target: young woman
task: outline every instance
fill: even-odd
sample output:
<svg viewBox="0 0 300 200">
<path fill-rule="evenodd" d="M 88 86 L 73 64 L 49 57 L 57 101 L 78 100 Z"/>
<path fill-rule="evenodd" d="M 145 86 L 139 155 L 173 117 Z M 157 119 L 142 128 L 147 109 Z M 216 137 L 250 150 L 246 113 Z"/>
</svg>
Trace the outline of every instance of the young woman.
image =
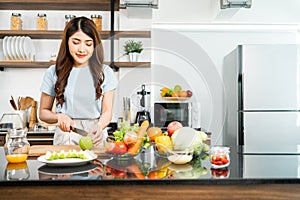
<svg viewBox="0 0 300 200">
<path fill-rule="evenodd" d="M 108 66 L 103 64 L 103 48 L 99 34 L 93 21 L 85 17 L 79 17 L 73 19 L 66 25 L 55 65 L 50 66 L 45 73 L 41 87 L 41 93 L 39 113 L 40 120 L 49 123 L 57 123 L 57 127 L 54 137 L 54 144 L 78 144 L 82 136 L 72 131 L 72 126 L 86 130 L 92 136 L 95 147 L 101 145 L 107 134 L 104 130 L 111 121 L 114 93 L 117 86 L 117 82 L 112 69 Z M 56 113 L 52 112 L 53 103 L 56 102 Z"/>
</svg>

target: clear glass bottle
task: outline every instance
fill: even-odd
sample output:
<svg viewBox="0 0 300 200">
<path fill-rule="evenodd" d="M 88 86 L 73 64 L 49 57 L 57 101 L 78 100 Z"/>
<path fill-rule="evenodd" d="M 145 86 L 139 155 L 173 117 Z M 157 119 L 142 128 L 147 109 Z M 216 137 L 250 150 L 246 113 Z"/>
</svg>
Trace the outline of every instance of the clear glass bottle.
<svg viewBox="0 0 300 200">
<path fill-rule="evenodd" d="M 21 14 L 19 13 L 12 13 L 11 18 L 10 24 L 11 26 L 11 30 L 22 30 L 22 23 Z"/>
<path fill-rule="evenodd" d="M 77 16 L 73 15 L 65 15 L 65 25 L 69 24 L 67 23 L 69 22 L 74 18 Z"/>
<path fill-rule="evenodd" d="M 27 128 L 23 128 L 25 129 L 9 129 L 6 135 L 6 142 L 4 146 L 4 149 L 7 161 L 10 163 L 21 163 L 26 161 L 28 156 L 30 145 L 27 139 Z"/>
<path fill-rule="evenodd" d="M 102 16 L 101 15 L 93 14 L 95 15 L 91 15 L 91 19 L 95 24 L 98 31 L 101 31 L 102 29 Z"/>
<path fill-rule="evenodd" d="M 47 16 L 45 13 L 38 13 L 37 16 L 37 30 L 46 30 L 48 29 L 48 25 Z"/>
<path fill-rule="evenodd" d="M 131 115 L 130 102 L 130 98 L 126 97 L 123 97 L 123 121 L 127 124 L 125 125 L 130 126 L 131 122 Z"/>
<path fill-rule="evenodd" d="M 210 155 L 210 159 L 212 168 L 222 168 L 227 167 L 230 163 L 230 158 L 229 154 L 230 152 L 230 148 L 225 146 L 215 146 L 211 148 Z"/>
</svg>

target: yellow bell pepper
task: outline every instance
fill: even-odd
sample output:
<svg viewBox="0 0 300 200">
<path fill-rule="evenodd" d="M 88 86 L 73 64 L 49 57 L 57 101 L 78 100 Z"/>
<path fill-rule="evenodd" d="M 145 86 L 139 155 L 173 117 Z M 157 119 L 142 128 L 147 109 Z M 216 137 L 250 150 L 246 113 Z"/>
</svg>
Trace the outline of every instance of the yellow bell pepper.
<svg viewBox="0 0 300 200">
<path fill-rule="evenodd" d="M 159 136 L 155 138 L 155 141 L 156 147 L 159 152 L 160 153 L 165 154 L 167 153 L 167 149 L 166 148 L 170 149 L 171 151 L 172 149 L 172 145 L 171 138 L 169 136 L 163 135 L 161 136 Z"/>
</svg>

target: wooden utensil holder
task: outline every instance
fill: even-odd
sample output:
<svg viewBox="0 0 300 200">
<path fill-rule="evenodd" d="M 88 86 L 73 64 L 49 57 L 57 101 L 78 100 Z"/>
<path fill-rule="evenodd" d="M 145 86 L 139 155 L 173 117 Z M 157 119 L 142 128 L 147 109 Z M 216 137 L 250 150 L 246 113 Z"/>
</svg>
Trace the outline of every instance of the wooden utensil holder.
<svg viewBox="0 0 300 200">
<path fill-rule="evenodd" d="M 37 122 L 37 101 L 32 101 L 31 104 L 31 110 L 29 123 L 29 127 L 30 129 L 33 128 L 34 124 L 38 123 Z"/>
</svg>

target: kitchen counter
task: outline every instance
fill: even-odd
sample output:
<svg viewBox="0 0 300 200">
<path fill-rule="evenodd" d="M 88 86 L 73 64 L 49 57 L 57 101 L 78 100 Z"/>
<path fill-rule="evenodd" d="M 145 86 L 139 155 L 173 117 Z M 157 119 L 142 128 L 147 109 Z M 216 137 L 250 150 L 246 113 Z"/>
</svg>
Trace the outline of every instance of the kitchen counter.
<svg viewBox="0 0 300 200">
<path fill-rule="evenodd" d="M 64 167 L 50 167 L 38 161 L 34 157 L 30 157 L 26 162 L 27 168 L 17 170 L 13 170 L 14 166 L 6 163 L 3 146 L 0 149 L 0 197 L 11 197 L 18 194 L 24 199 L 27 199 L 25 193 L 31 200 L 43 194 L 47 199 L 46 191 L 51 193 L 48 197 L 52 199 L 77 199 L 81 196 L 88 197 L 96 197 L 90 194 L 97 192 L 97 197 L 118 197 L 118 194 L 129 198 L 139 197 L 152 199 L 159 196 L 166 196 L 166 198 L 178 198 L 178 195 L 185 199 L 194 198 L 198 195 L 204 195 L 206 199 L 227 199 L 225 195 L 230 195 L 231 199 L 237 198 L 241 199 L 259 199 L 263 197 L 271 199 L 300 199 L 300 193 L 299 189 L 300 179 L 300 155 L 246 155 L 238 154 L 233 149 L 230 155 L 231 162 L 228 168 L 216 170 L 211 168 L 209 160 L 200 158 L 193 159 L 191 163 L 184 165 L 176 165 L 169 163 L 166 159 L 156 156 L 151 149 L 142 153 L 133 160 L 125 161 L 115 161 L 106 156 L 99 156 L 95 163 L 90 163 L 82 166 Z M 23 180 L 6 180 L 17 172 L 21 176 L 29 178 Z M 141 170 L 140 174 L 131 168 L 132 165 L 137 166 Z M 59 197 L 58 195 L 69 191 L 68 197 Z M 22 189 L 23 194 L 14 192 Z M 79 192 L 72 193 L 71 190 Z"/>
<path fill-rule="evenodd" d="M 31 145 L 35 145 L 40 144 L 46 145 L 53 144 L 53 141 L 54 131 L 50 131 L 46 129 L 42 130 L 39 130 L 35 131 L 31 130 L 27 132 L 27 139 Z M 7 132 L 3 131 L 0 131 L 0 146 L 3 146 L 5 143 L 5 137 Z"/>
</svg>

